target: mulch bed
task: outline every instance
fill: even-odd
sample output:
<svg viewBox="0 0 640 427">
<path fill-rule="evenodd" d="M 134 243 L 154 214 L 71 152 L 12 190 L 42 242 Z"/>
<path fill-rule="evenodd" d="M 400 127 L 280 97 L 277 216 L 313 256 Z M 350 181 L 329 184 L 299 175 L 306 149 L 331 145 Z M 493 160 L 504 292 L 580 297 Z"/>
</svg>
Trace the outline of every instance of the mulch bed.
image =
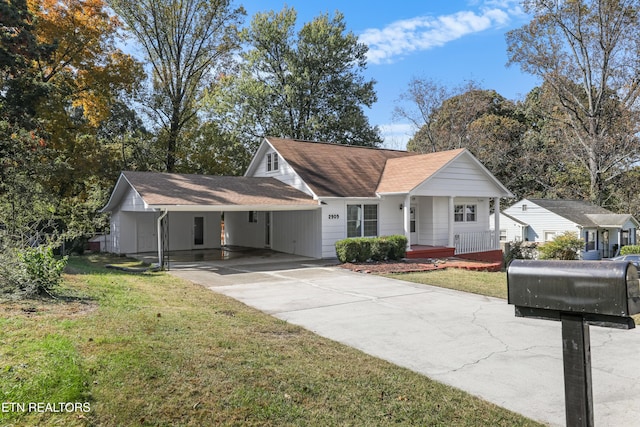
<svg viewBox="0 0 640 427">
<path fill-rule="evenodd" d="M 449 268 L 458 268 L 475 271 L 489 271 L 494 272 L 502 270 L 502 264 L 469 260 L 458 258 L 447 258 L 443 259 L 404 259 L 400 261 L 387 261 L 356 263 L 344 263 L 339 266 L 356 272 L 379 274 L 420 272 L 424 272 Z"/>
</svg>

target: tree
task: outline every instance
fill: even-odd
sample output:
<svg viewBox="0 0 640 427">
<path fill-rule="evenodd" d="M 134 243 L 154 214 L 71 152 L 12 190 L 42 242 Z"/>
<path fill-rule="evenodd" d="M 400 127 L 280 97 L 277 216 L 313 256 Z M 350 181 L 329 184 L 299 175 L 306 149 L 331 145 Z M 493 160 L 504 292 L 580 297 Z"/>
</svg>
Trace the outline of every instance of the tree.
<svg viewBox="0 0 640 427">
<path fill-rule="evenodd" d="M 121 25 L 107 10 L 103 0 L 19 0 L 0 3 L 3 25 L 0 29 L 0 83 L 0 223 L 5 227 L 3 248 L 33 245 L 34 236 L 45 234 L 47 238 L 37 240 L 41 243 L 50 237 L 52 247 L 83 232 L 92 232 L 97 204 L 112 184 L 118 169 L 118 152 L 110 142 L 106 142 L 96 136 L 99 127 L 111 114 L 111 105 L 134 91 L 143 69 L 130 57 L 116 47 L 115 40 Z"/>
<path fill-rule="evenodd" d="M 589 197 L 595 204 L 604 205 L 611 190 L 606 187 L 630 164 L 637 160 L 640 143 L 636 135 L 639 129 L 637 101 L 640 94 L 640 57 L 638 50 L 640 39 L 638 1 L 629 0 L 525 0 L 523 4 L 527 12 L 533 15 L 532 22 L 507 34 L 509 64 L 520 64 L 523 71 L 540 77 L 553 91 L 560 107 L 550 119 L 557 121 L 557 127 L 564 132 L 562 143 L 566 145 L 566 156 L 586 170 L 589 177 Z"/>
<path fill-rule="evenodd" d="M 521 139 L 526 130 L 526 124 L 516 105 L 492 90 L 480 90 L 474 82 L 466 84 L 467 90 L 456 95 L 441 99 L 448 91 L 424 80 L 414 80 L 410 85 L 410 96 L 420 113 L 418 118 L 414 118 L 414 123 L 425 122 L 408 143 L 406 148 L 410 151 L 431 152 L 461 148 L 467 148 L 500 180 L 509 187 L 517 180 L 521 173 L 518 160 L 521 155 Z M 407 108 L 395 112 L 401 112 L 403 117 L 408 117 Z M 436 93 L 421 94 L 423 90 L 432 90 Z"/>
<path fill-rule="evenodd" d="M 143 75 L 142 66 L 130 55 L 125 54 L 116 46 L 115 39 L 121 27 L 120 22 L 109 14 L 103 0 L 33 0 L 33 11 L 36 22 L 34 33 L 39 44 L 49 49 L 49 55 L 36 57 L 35 65 L 41 82 L 54 84 L 57 89 L 38 112 L 41 117 L 45 117 L 49 114 L 67 115 L 71 108 L 78 108 L 82 118 L 94 129 L 110 114 L 110 106 L 117 98 L 120 93 L 133 93 Z"/>
<path fill-rule="evenodd" d="M 123 0 L 110 0 L 111 5 L 126 23 L 129 30 L 141 45 L 152 70 L 151 93 L 146 102 L 160 125 L 160 134 L 166 145 L 166 170 L 171 173 L 175 170 L 183 130 L 196 118 L 203 91 L 217 73 L 223 72 L 225 65 L 238 45 L 237 38 L 237 28 L 245 11 L 241 8 L 232 9 L 230 0 L 141 0 L 137 1 Z"/>
<path fill-rule="evenodd" d="M 250 48 L 242 54 L 242 61 L 236 74 L 227 75 L 222 86 L 213 93 L 211 103 L 225 119 L 222 126 L 240 136 L 250 151 L 261 137 L 266 135 L 306 140 L 324 141 L 355 145 L 375 146 L 382 142 L 377 127 L 371 127 L 362 107 L 370 107 L 376 100 L 373 81 L 366 81 L 361 74 L 366 66 L 367 45 L 361 44 L 353 33 L 347 32 L 343 15 L 337 12 L 332 16 L 320 15 L 294 33 L 297 15 L 294 9 L 285 7 L 281 12 L 258 13 L 253 18 L 250 27 L 243 32 L 243 40 Z"/>
<path fill-rule="evenodd" d="M 394 108 L 393 115 L 395 119 L 405 119 L 410 121 L 415 130 L 415 134 L 408 143 L 407 150 L 425 153 L 438 151 L 438 142 L 433 129 L 433 113 L 442 106 L 445 100 L 455 95 L 462 93 L 462 89 L 450 89 L 446 86 L 442 85 L 435 81 L 425 78 L 413 77 L 409 82 L 407 91 L 401 94 L 398 99 L 398 102 L 408 102 L 410 106 L 404 106 L 398 105 Z"/>
<path fill-rule="evenodd" d="M 563 114 L 552 88 L 546 83 L 531 90 L 523 102 L 519 103 L 518 107 L 519 113 L 523 118 L 526 128 L 520 142 L 520 156 L 518 160 L 518 174 L 515 181 L 510 188 L 521 197 L 550 198 L 589 199 L 589 178 L 586 170 L 571 156 L 567 156 L 565 137 L 567 130 L 562 128 L 561 123 L 557 116 Z"/>
</svg>

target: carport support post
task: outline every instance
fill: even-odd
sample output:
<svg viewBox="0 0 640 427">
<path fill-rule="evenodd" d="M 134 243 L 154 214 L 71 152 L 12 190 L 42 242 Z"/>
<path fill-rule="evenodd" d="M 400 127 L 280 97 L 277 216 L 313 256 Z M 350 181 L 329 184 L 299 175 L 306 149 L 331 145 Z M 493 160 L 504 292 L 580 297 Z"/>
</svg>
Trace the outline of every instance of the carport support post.
<svg viewBox="0 0 640 427">
<path fill-rule="evenodd" d="M 157 220 L 157 229 L 158 251 L 158 266 L 162 269 L 164 269 L 163 240 L 162 237 L 163 236 L 162 229 L 162 220 L 167 216 L 168 212 L 166 209 L 159 217 Z"/>
<path fill-rule="evenodd" d="M 561 316 L 562 330 L 565 393 L 566 426 L 575 426 L 594 427 L 592 386 L 590 343 L 589 326 L 580 315 L 563 314 Z"/>
</svg>

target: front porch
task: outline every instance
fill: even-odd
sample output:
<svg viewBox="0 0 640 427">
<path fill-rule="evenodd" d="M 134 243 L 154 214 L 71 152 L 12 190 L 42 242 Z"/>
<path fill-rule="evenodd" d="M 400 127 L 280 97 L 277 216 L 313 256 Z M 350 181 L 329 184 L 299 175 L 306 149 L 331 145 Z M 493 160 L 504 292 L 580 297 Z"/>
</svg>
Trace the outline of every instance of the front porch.
<svg viewBox="0 0 640 427">
<path fill-rule="evenodd" d="M 411 259 L 443 258 L 447 258 L 455 256 L 455 248 L 451 247 L 441 246 L 415 245 L 411 245 L 410 251 L 409 249 L 406 254 L 406 258 Z"/>
<path fill-rule="evenodd" d="M 502 262 L 503 258 L 503 254 L 500 248 L 495 231 L 489 230 L 490 231 L 476 232 L 456 233 L 453 237 L 453 245 L 447 246 L 412 244 L 411 243 L 407 251 L 406 257 L 410 259 L 439 258 L 448 258 L 455 257 L 480 261 L 493 262 Z"/>
<path fill-rule="evenodd" d="M 411 249 L 406 252 L 406 259 L 433 259 L 450 258 L 454 257 L 464 259 L 484 262 L 499 263 L 503 263 L 503 253 L 501 249 L 489 249 L 463 253 L 458 253 L 454 247 L 419 245 L 411 245 Z"/>
</svg>

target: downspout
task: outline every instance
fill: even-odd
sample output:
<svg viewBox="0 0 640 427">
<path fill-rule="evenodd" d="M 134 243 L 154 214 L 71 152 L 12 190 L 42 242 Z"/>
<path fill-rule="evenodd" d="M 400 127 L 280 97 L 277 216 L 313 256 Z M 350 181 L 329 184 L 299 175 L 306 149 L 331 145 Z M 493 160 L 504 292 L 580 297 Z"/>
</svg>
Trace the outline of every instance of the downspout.
<svg viewBox="0 0 640 427">
<path fill-rule="evenodd" d="M 163 212 L 157 220 L 157 228 L 158 250 L 158 266 L 162 269 L 164 268 L 163 261 L 162 235 L 162 220 L 167 216 L 168 212 L 169 211 L 165 210 Z"/>
</svg>

